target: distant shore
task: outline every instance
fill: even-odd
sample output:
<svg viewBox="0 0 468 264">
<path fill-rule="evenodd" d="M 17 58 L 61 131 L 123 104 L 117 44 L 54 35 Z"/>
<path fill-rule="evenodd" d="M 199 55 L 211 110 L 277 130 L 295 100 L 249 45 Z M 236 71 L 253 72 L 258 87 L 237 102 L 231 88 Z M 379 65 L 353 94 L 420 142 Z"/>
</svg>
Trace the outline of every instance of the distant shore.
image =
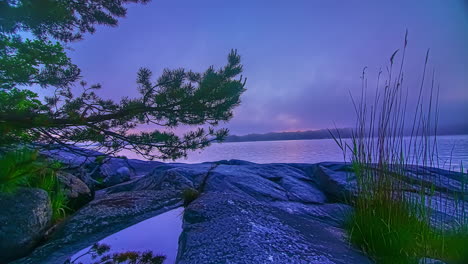
<svg viewBox="0 0 468 264">
<path fill-rule="evenodd" d="M 223 142 L 244 142 L 267 141 L 273 141 L 296 140 L 303 140 L 326 139 L 332 139 L 330 131 L 336 136 L 344 139 L 347 138 L 351 138 L 352 134 L 352 129 L 348 128 L 342 128 L 338 129 L 334 129 L 330 130 L 325 129 L 309 131 L 285 132 L 273 132 L 261 134 L 249 134 L 240 136 L 236 135 L 229 135 Z M 459 135 L 468 135 L 468 130 L 463 129 L 456 131 L 445 129 L 438 132 L 438 136 Z M 412 134 L 408 131 L 405 135 L 409 136 Z"/>
</svg>

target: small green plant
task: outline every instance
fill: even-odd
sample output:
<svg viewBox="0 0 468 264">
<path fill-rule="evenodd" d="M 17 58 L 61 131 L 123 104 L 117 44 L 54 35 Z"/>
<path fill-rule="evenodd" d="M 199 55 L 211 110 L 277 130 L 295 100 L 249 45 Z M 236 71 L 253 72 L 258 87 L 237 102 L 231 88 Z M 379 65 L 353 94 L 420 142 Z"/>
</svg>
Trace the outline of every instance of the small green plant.
<svg viewBox="0 0 468 264">
<path fill-rule="evenodd" d="M 377 198 L 364 200 L 359 198 L 356 205 L 356 210 L 349 220 L 347 228 L 352 243 L 360 246 L 363 251 L 374 258 L 377 263 L 385 264 L 400 263 L 418 263 L 418 256 L 424 256 L 424 241 L 431 236 L 432 230 L 426 222 L 420 220 L 417 215 L 413 214 L 414 210 L 406 203 L 394 200 L 385 200 Z"/>
<path fill-rule="evenodd" d="M 106 158 L 106 156 L 104 155 L 99 155 L 101 156 L 97 156 L 95 159 L 95 161 L 96 163 L 101 165 L 102 164 L 103 164 Z"/>
<path fill-rule="evenodd" d="M 37 152 L 26 148 L 19 148 L 17 149 L 0 154 L 0 168 L 2 168 L 0 171 L 0 192 L 6 192 L 10 193 L 15 191 L 19 187 L 28 185 L 31 177 L 35 172 L 38 168 L 38 164 L 35 162 L 37 158 Z"/>
<path fill-rule="evenodd" d="M 183 202 L 184 207 L 186 207 L 192 202 L 197 199 L 200 196 L 200 192 L 197 190 L 193 188 L 187 188 L 182 192 Z"/>
<path fill-rule="evenodd" d="M 61 219 L 65 218 L 70 211 L 70 209 L 68 206 L 68 201 L 69 201 L 66 195 L 63 190 L 63 189 L 59 188 L 55 188 L 55 191 L 50 191 L 48 192 L 51 200 L 51 203 L 53 215 L 53 220 L 57 221 Z"/>
<path fill-rule="evenodd" d="M 3 169 L 0 172 L 0 192 L 14 192 L 20 187 L 26 187 L 39 188 L 44 190 L 48 193 L 51 203 L 53 215 L 53 220 L 56 221 L 66 216 L 67 206 L 68 200 L 57 178 L 57 173 L 62 167 L 61 163 L 54 161 L 53 162 L 40 158 L 37 151 L 29 148 L 24 147 L 11 150 L 5 152 L 0 155 L 0 167 Z"/>
<path fill-rule="evenodd" d="M 461 264 L 468 263 L 468 252 L 465 247 L 468 243 L 468 230 L 464 227 L 448 231 L 441 230 L 433 227 L 430 223 L 420 216 L 419 209 L 413 207 L 407 202 L 403 202 L 395 200 L 385 200 L 377 198 L 370 200 L 365 200 L 358 198 L 355 212 L 350 218 L 346 227 L 349 233 L 351 242 L 356 245 L 359 245 L 361 249 L 369 255 L 373 257 L 377 264 L 391 264 L 395 263 L 408 264 L 418 264 L 421 257 L 429 257 L 437 259 L 441 259 L 449 263 Z"/>
<path fill-rule="evenodd" d="M 84 264 L 79 260 L 83 257 L 89 255 L 93 261 L 91 264 L 119 264 L 123 263 L 130 264 L 162 264 L 166 258 L 165 256 L 161 255 L 155 255 L 150 251 L 141 252 L 129 251 L 110 254 L 108 253 L 110 250 L 110 246 L 106 244 L 95 243 L 88 251 L 73 260 L 69 259 L 63 264 Z"/>
</svg>

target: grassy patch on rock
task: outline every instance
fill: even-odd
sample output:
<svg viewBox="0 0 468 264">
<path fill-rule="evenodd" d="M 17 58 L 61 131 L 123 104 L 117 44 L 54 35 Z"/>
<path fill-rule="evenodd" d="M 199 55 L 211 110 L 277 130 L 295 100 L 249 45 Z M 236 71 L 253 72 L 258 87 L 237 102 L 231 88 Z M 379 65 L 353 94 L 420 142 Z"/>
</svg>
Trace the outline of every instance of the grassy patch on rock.
<svg viewBox="0 0 468 264">
<path fill-rule="evenodd" d="M 183 206 L 186 207 L 200 196 L 200 192 L 197 190 L 193 188 L 187 188 L 183 190 L 182 194 L 183 202 Z"/>
<path fill-rule="evenodd" d="M 0 172 L 0 192 L 13 193 L 20 187 L 30 187 L 43 189 L 48 193 L 51 203 L 53 215 L 53 220 L 56 221 L 66 216 L 68 200 L 57 178 L 57 171 L 61 168 L 61 164 L 57 162 L 53 162 L 39 158 L 38 151 L 24 147 L 6 151 L 0 154 L 0 166 L 2 169 Z"/>
<path fill-rule="evenodd" d="M 358 246 L 378 263 L 383 264 L 399 263 L 404 264 L 409 263 L 413 263 L 417 264 L 421 258 L 426 257 L 443 260 L 449 263 L 468 263 L 468 251 L 465 249 L 468 244 L 468 230 L 462 226 L 455 229 L 447 230 L 439 229 L 430 225 L 429 221 L 421 217 L 418 209 L 405 202 L 375 198 L 370 200 L 358 199 L 355 212 L 350 218 L 346 227 L 348 232 L 351 243 Z"/>
</svg>

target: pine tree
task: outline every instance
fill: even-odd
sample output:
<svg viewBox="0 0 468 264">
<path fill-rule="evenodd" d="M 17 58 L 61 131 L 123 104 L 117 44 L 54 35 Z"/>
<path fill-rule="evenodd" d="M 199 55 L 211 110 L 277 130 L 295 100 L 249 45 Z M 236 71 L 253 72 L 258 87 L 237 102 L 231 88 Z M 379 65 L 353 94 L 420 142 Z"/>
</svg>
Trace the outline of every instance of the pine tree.
<svg viewBox="0 0 468 264">
<path fill-rule="evenodd" d="M 232 111 L 240 102 L 240 97 L 244 90 L 246 80 L 240 76 L 242 69 L 239 56 L 235 50 L 229 52 L 227 65 L 218 69 L 211 67 L 199 73 L 184 69 L 166 70 L 158 78 L 154 78 L 150 69 L 142 68 L 137 72 L 138 98 L 124 98 L 117 102 L 99 97 L 95 91 L 102 88 L 99 84 L 89 85 L 81 79 L 79 68 L 69 59 L 62 46 L 82 39 L 84 33 L 94 33 L 96 25 L 117 26 L 118 18 L 126 16 L 126 3 L 145 3 L 149 0 L 8 0 L 0 2 L 0 146 L 16 145 L 20 143 L 33 143 L 41 146 L 56 145 L 72 149 L 76 145 L 88 145 L 108 154 L 116 153 L 124 149 L 129 149 L 147 158 L 175 159 L 186 155 L 188 151 L 206 147 L 215 140 L 221 140 L 228 134 L 226 129 L 214 130 L 216 126 L 232 117 Z M 46 89 L 54 89 L 53 96 L 41 98 L 29 88 L 36 84 Z M 178 136 L 173 130 L 180 125 L 205 126 Z M 138 132 L 138 126 L 148 124 L 158 128 L 151 132 Z M 71 87 L 78 82 L 83 89 L 81 94 L 75 96 L 71 91 Z M 20 34 L 26 32 L 32 35 L 33 39 L 23 39 Z"/>
</svg>

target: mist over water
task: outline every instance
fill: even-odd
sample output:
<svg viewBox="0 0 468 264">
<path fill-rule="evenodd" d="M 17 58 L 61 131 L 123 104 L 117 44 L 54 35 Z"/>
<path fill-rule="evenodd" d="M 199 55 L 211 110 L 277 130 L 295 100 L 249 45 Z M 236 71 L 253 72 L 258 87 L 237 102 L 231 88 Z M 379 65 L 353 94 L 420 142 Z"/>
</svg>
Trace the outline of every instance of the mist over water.
<svg viewBox="0 0 468 264">
<path fill-rule="evenodd" d="M 213 144 L 204 150 L 200 150 L 189 154 L 187 158 L 178 159 L 174 162 L 191 163 L 196 163 L 235 159 L 244 160 L 256 163 L 315 163 L 329 161 L 341 162 L 345 161 L 349 161 L 349 157 L 344 157 L 343 153 L 333 139 L 319 139 L 315 140 L 266 141 L 242 142 Z M 462 162 L 464 169 L 468 168 L 468 135 L 452 135 L 448 136 L 438 136 L 437 140 L 438 160 L 440 168 L 459 170 Z M 135 153 L 126 152 L 122 154 L 130 158 L 140 158 Z M 350 139 L 347 139 L 348 144 Z"/>
</svg>

